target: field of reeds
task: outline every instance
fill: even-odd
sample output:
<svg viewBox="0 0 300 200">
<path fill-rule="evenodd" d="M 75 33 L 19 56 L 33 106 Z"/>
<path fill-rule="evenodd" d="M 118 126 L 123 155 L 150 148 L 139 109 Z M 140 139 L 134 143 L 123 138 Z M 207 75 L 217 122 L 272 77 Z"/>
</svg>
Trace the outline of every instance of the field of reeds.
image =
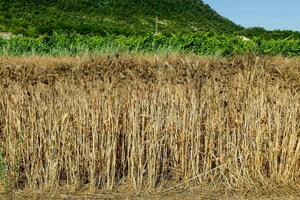
<svg viewBox="0 0 300 200">
<path fill-rule="evenodd" d="M 100 189 L 113 190 L 124 185 L 136 191 L 159 188 L 163 192 L 200 185 L 217 186 L 228 188 L 256 189 L 274 187 L 299 187 L 300 175 L 300 60 L 296 58 L 270 57 L 261 58 L 251 55 L 240 57 L 214 59 L 191 56 L 166 55 L 162 56 L 148 55 L 109 55 L 111 56 L 50 58 L 44 57 L 2 57 L 0 64 L 0 138 L 1 150 L 0 163 L 1 191 L 8 190 L 54 188 L 67 187 L 75 190 L 80 189 L 96 190 Z"/>
</svg>

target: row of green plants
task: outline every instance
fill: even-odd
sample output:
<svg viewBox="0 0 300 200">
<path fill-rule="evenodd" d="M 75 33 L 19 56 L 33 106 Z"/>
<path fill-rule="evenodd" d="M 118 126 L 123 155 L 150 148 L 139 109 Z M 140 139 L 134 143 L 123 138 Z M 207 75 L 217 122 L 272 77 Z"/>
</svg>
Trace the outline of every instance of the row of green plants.
<svg viewBox="0 0 300 200">
<path fill-rule="evenodd" d="M 203 33 L 180 35 L 165 35 L 159 34 L 155 35 L 133 36 L 109 36 L 81 35 L 76 33 L 68 34 L 60 34 L 56 33 L 50 36 L 40 36 L 35 38 L 31 37 L 13 37 L 10 39 L 0 39 L 0 54 L 5 55 L 25 55 L 29 54 L 46 55 L 77 55 L 85 53 L 120 52 L 181 52 L 194 53 L 200 55 L 227 56 L 251 53 L 272 55 L 296 56 L 300 55 L 300 39 L 286 38 L 288 39 L 265 39 L 256 37 L 248 41 L 243 41 L 243 39 L 234 35 L 230 35 L 209 33 Z"/>
</svg>

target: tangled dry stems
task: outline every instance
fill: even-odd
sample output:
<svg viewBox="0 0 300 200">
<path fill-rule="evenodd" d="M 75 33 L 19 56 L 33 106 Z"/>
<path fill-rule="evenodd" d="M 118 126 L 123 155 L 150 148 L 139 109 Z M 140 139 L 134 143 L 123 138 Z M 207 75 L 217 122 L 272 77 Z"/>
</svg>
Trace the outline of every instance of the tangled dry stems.
<svg viewBox="0 0 300 200">
<path fill-rule="evenodd" d="M 91 189 L 111 189 L 125 183 L 136 189 L 161 187 L 165 188 L 182 183 L 189 185 L 205 184 L 224 185 L 228 187 L 266 187 L 272 185 L 298 185 L 300 172 L 300 63 L 297 59 L 244 57 L 217 60 L 192 57 L 150 57 L 116 55 L 116 56 L 85 58 L 3 58 L 0 67 L 0 143 L 3 149 L 3 157 L 7 163 L 9 182 L 13 188 L 29 188 L 33 189 L 66 186 L 77 188 L 87 187 Z"/>
</svg>

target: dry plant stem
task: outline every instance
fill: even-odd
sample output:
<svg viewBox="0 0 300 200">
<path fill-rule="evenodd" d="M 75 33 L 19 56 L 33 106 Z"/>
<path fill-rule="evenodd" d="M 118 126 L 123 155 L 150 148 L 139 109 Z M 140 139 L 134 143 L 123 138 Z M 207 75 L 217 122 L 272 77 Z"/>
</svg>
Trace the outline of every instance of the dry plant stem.
<svg viewBox="0 0 300 200">
<path fill-rule="evenodd" d="M 25 188 L 34 189 L 67 187 L 75 189 L 86 188 L 90 190 L 100 189 L 113 189 L 125 183 L 135 190 L 157 188 L 174 188 L 188 182 L 188 186 L 208 184 L 230 187 L 251 187 L 260 188 L 274 186 L 294 185 L 299 183 L 300 171 L 300 61 L 296 59 L 273 58 L 239 57 L 227 59 L 217 59 L 177 56 L 158 57 L 131 55 L 119 55 L 119 56 L 75 58 L 3 58 L 0 64 L 0 142 L 8 172 L 7 177 L 13 188 Z"/>
<path fill-rule="evenodd" d="M 188 183 L 201 177 L 202 176 L 206 175 L 218 169 L 227 165 L 231 163 L 232 161 L 227 162 L 229 163 L 225 163 L 212 169 L 208 171 L 203 173 L 191 178 L 188 180 L 171 187 L 166 189 L 163 192 L 162 190 L 163 194 L 165 192 L 167 192 L 183 185 Z"/>
</svg>

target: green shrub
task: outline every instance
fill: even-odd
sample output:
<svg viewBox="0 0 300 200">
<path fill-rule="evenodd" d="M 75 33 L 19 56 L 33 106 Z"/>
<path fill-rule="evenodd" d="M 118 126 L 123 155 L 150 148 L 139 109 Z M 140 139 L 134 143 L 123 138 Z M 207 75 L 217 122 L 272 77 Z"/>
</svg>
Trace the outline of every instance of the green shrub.
<svg viewBox="0 0 300 200">
<path fill-rule="evenodd" d="M 55 32 L 51 35 L 47 35 L 36 37 L 14 37 L 8 40 L 0 38 L 0 54 L 19 55 L 33 54 L 44 55 L 79 55 L 83 53 L 90 52 L 94 53 L 105 52 L 155 52 L 170 51 L 195 53 L 199 55 L 215 55 L 226 56 L 239 55 L 251 53 L 266 55 L 273 55 L 296 56 L 300 55 L 300 39 L 291 38 L 285 39 L 271 39 L 269 40 L 257 37 L 249 41 L 244 41 L 234 35 L 230 35 L 211 33 L 179 34 L 151 34 L 131 36 L 119 35 L 109 35 L 105 36 L 97 35 L 82 35 L 75 32 L 69 33 L 59 33 Z"/>
</svg>

